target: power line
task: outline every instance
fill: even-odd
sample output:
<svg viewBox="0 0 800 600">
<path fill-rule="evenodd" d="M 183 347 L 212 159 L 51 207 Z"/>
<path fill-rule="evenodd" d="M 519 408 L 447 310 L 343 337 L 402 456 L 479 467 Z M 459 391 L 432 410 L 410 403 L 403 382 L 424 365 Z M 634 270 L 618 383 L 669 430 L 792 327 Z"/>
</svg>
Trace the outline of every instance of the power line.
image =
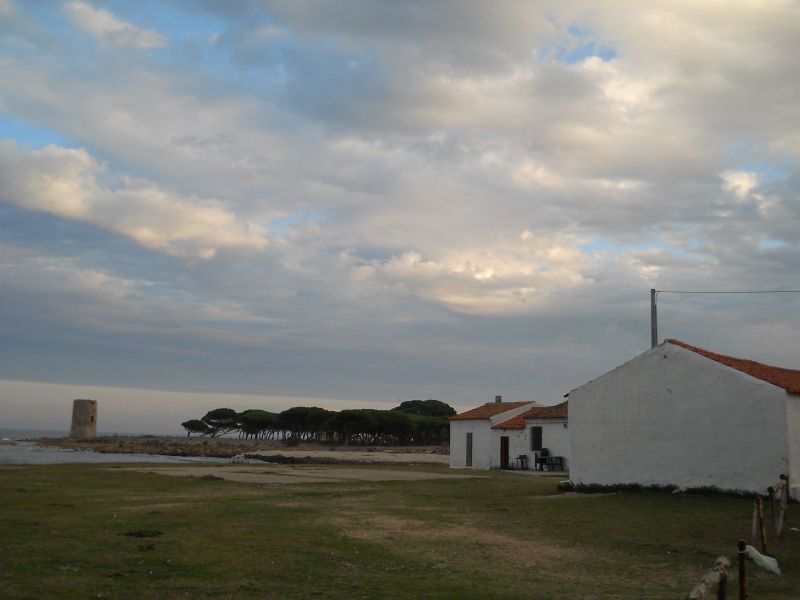
<svg viewBox="0 0 800 600">
<path fill-rule="evenodd" d="M 725 291 L 714 291 L 700 290 L 696 291 L 682 290 L 657 290 L 652 287 L 650 291 L 651 307 L 651 347 L 656 347 L 658 344 L 658 331 L 657 304 L 656 300 L 659 293 L 681 294 L 762 294 L 785 293 L 800 293 L 800 290 L 747 290 Z"/>
<path fill-rule="evenodd" d="M 800 293 L 800 290 L 758 290 L 736 291 L 698 291 L 676 290 L 656 290 L 656 294 L 661 293 L 688 294 L 757 294 L 780 293 Z"/>
</svg>

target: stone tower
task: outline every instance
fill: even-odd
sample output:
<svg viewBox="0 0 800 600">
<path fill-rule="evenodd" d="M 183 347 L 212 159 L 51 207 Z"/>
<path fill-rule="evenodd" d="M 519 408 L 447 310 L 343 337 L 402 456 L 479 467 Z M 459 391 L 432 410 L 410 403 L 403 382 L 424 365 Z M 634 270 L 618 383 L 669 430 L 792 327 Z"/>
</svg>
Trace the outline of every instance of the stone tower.
<svg viewBox="0 0 800 600">
<path fill-rule="evenodd" d="M 92 438 L 96 437 L 97 419 L 97 401 L 88 399 L 75 399 L 73 403 L 72 422 L 70 432 L 70 438 Z"/>
</svg>

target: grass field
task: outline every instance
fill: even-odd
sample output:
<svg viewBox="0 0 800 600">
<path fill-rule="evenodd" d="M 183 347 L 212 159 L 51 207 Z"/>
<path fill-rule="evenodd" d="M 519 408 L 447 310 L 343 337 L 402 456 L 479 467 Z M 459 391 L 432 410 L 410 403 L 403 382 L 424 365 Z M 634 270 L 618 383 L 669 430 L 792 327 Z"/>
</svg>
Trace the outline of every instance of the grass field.
<svg viewBox="0 0 800 600">
<path fill-rule="evenodd" d="M 557 497 L 557 479 L 495 472 L 481 479 L 383 482 L 314 483 L 270 486 L 148 474 L 109 465 L 0 467 L 0 599 L 74 598 L 335 598 L 374 599 L 391 598 L 682 599 L 721 553 L 735 559 L 735 540 L 749 536 L 752 501 L 738 498 L 648 492 Z M 800 507 L 792 505 L 789 511 L 785 540 L 773 548 L 785 575 L 779 577 L 750 567 L 750 598 L 800 599 L 800 533 L 790 530 L 800 522 Z"/>
</svg>

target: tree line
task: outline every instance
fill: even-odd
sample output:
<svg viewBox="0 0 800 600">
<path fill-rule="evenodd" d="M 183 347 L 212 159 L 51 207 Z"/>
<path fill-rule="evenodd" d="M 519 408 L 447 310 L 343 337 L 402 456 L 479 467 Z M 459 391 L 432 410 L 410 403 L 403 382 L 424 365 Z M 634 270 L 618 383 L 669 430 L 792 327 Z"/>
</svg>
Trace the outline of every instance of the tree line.
<svg viewBox="0 0 800 600">
<path fill-rule="evenodd" d="M 206 413 L 202 418 L 185 421 L 181 425 L 187 432 L 187 437 L 196 434 L 202 436 L 216 437 L 237 432 L 239 438 L 293 441 L 316 441 L 328 443 L 374 445 L 440 444 L 449 440 L 449 418 L 457 412 L 446 403 L 433 399 L 405 401 L 395 408 L 387 410 L 369 409 L 351 409 L 339 411 L 331 411 L 316 407 L 294 407 L 278 413 L 257 409 L 251 409 L 239 412 L 229 408 L 217 408 Z"/>
</svg>

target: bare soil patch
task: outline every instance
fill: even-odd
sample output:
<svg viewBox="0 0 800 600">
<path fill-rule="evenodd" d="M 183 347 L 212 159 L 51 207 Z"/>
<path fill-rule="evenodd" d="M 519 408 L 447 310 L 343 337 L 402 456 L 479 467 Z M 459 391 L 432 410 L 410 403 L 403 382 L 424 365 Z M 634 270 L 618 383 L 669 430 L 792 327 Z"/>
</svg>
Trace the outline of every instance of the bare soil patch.
<svg viewBox="0 0 800 600">
<path fill-rule="evenodd" d="M 440 525 L 425 521 L 386 515 L 370 516 L 361 516 L 357 519 L 336 519 L 335 522 L 342 527 L 344 535 L 358 539 L 377 541 L 390 539 L 394 544 L 400 538 L 415 544 L 421 540 L 438 541 L 443 540 L 463 543 L 465 548 L 481 545 L 492 557 L 527 567 L 534 566 L 549 561 L 575 561 L 581 558 L 581 553 L 574 549 L 567 549 L 554 544 L 516 538 L 496 532 L 465 525 L 444 524 Z"/>
<path fill-rule="evenodd" d="M 326 482 L 367 481 L 411 481 L 441 479 L 461 479 L 479 477 L 472 475 L 383 469 L 352 468 L 331 466 L 309 465 L 276 465 L 262 466 L 258 465 L 192 466 L 182 466 L 134 467 L 130 469 L 140 472 L 174 476 L 201 477 L 205 475 L 214 475 L 229 481 L 263 484 L 288 484 Z"/>
<path fill-rule="evenodd" d="M 245 454 L 246 457 L 272 462 L 276 462 L 316 464 L 329 464 L 344 463 L 355 464 L 418 465 L 438 465 L 445 466 L 449 465 L 449 455 L 431 451 L 427 452 L 409 452 L 407 448 L 389 451 L 385 449 L 375 450 L 351 450 L 335 449 L 323 450 L 302 448 L 298 449 L 290 449 L 286 448 L 278 450 L 261 450 Z"/>
<path fill-rule="evenodd" d="M 557 494 L 534 496 L 527 496 L 526 499 L 533 501 L 568 499 L 578 499 L 597 498 L 607 496 L 617 495 L 617 492 L 603 493 L 597 493 L 589 494 L 577 492 L 562 492 Z"/>
</svg>

